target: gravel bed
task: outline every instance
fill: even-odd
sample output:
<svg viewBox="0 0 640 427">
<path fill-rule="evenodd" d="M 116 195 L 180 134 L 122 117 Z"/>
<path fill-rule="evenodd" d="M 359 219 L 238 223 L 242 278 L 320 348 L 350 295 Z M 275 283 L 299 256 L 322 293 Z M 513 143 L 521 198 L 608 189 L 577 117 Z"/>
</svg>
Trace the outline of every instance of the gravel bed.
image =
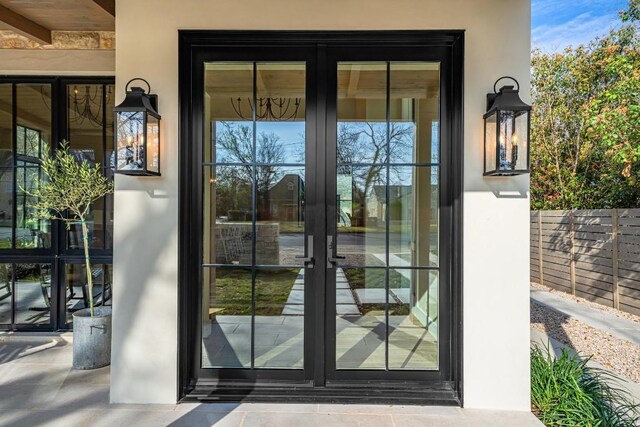
<svg viewBox="0 0 640 427">
<path fill-rule="evenodd" d="M 532 326 L 580 353 L 585 356 L 592 355 L 592 359 L 598 362 L 618 375 L 636 383 L 640 383 L 640 346 L 626 340 L 620 339 L 568 316 L 531 301 L 531 322 Z"/>
<path fill-rule="evenodd" d="M 534 282 L 531 282 L 531 286 L 537 289 L 548 291 L 558 296 L 578 303 L 585 304 L 589 306 L 606 312 L 617 316 L 618 317 L 638 323 L 640 323 L 640 316 L 618 310 L 617 309 L 593 302 L 580 297 L 575 296 Z"/>
</svg>

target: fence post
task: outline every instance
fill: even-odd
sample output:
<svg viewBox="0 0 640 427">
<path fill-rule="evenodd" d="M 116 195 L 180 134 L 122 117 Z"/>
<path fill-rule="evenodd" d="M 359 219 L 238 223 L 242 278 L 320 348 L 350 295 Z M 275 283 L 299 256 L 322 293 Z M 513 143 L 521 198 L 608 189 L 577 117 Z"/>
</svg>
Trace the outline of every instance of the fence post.
<svg viewBox="0 0 640 427">
<path fill-rule="evenodd" d="M 574 212 L 572 208 L 569 212 L 569 217 L 570 231 L 569 235 L 570 239 L 570 279 L 571 291 L 572 295 L 576 296 L 576 286 L 575 263 L 575 237 L 574 216 Z"/>
<path fill-rule="evenodd" d="M 614 308 L 619 310 L 619 290 L 618 286 L 619 276 L 618 245 L 618 209 L 611 209 L 612 227 L 612 234 L 611 238 L 612 246 L 612 261 L 613 277 L 612 281 L 613 305 Z"/>
<path fill-rule="evenodd" d="M 542 211 L 538 211 L 537 220 L 538 224 L 538 263 L 540 283 L 542 285 L 544 285 L 543 259 L 542 240 L 542 221 L 541 219 L 542 215 Z"/>
</svg>

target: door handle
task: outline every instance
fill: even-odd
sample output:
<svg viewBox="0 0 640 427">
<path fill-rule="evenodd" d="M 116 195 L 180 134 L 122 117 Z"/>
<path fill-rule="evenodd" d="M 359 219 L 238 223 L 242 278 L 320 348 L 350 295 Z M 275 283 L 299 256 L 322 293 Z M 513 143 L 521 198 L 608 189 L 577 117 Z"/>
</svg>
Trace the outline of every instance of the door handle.
<svg viewBox="0 0 640 427">
<path fill-rule="evenodd" d="M 295 259 L 298 259 L 305 263 L 306 267 L 312 269 L 314 264 L 313 251 L 313 235 L 308 235 L 307 238 L 307 252 L 306 250 L 307 255 L 295 256 Z"/>
<path fill-rule="evenodd" d="M 334 264 L 336 264 L 339 260 L 343 260 L 347 257 L 335 254 L 334 237 L 330 235 L 327 238 L 327 255 L 328 253 L 327 260 L 327 269 L 332 269 Z"/>
</svg>

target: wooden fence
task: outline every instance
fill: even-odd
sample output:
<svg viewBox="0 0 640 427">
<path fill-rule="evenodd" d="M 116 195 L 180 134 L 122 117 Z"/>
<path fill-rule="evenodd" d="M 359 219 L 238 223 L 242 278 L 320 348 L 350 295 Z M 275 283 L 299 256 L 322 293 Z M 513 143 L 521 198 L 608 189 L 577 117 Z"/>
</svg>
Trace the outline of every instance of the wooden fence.
<svg viewBox="0 0 640 427">
<path fill-rule="evenodd" d="M 634 314 L 640 315 L 640 209 L 537 211 L 531 213 L 531 281 Z"/>
</svg>

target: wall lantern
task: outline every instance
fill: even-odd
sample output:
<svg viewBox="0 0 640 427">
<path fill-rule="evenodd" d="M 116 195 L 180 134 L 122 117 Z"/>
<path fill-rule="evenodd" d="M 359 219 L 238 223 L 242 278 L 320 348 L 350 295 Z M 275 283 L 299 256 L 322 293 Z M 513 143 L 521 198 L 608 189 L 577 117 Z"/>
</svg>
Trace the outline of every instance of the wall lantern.
<svg viewBox="0 0 640 427">
<path fill-rule="evenodd" d="M 506 76 L 497 80 L 494 84 L 494 93 L 487 94 L 487 111 L 484 115 L 485 131 L 485 157 L 484 176 L 509 176 L 529 173 L 529 153 L 530 119 L 531 106 L 523 102 L 519 96 L 519 84 L 514 78 Z M 496 93 L 497 83 L 503 79 L 512 79 L 518 87 L 510 86 L 504 86 Z"/>
<path fill-rule="evenodd" d="M 116 173 L 131 175 L 160 175 L 160 123 L 161 117 L 157 111 L 157 95 L 150 94 L 150 85 L 146 80 L 139 78 L 134 78 L 127 83 L 125 87 L 126 96 L 123 102 L 114 108 L 115 118 L 115 159 L 114 164 Z M 144 82 L 147 86 L 147 92 L 142 88 L 133 86 L 129 91 L 129 85 L 136 80 Z"/>
</svg>

